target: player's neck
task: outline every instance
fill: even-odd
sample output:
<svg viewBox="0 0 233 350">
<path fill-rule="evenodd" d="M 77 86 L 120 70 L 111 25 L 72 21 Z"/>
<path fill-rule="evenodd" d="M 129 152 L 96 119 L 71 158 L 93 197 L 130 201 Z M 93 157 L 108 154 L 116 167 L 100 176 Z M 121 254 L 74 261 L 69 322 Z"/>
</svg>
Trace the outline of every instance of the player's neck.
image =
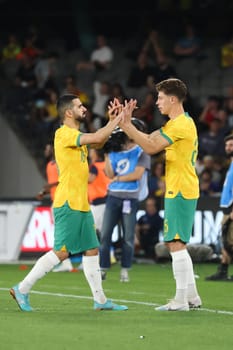
<svg viewBox="0 0 233 350">
<path fill-rule="evenodd" d="M 174 105 L 174 106 L 171 110 L 169 114 L 169 118 L 171 119 L 175 119 L 177 117 L 182 114 L 184 114 L 184 110 L 183 106 L 179 104 L 180 105 Z"/>
<path fill-rule="evenodd" d="M 66 119 L 64 122 L 65 125 L 71 128 L 78 129 L 79 129 L 80 125 L 81 124 L 77 121 L 72 119 Z"/>
</svg>

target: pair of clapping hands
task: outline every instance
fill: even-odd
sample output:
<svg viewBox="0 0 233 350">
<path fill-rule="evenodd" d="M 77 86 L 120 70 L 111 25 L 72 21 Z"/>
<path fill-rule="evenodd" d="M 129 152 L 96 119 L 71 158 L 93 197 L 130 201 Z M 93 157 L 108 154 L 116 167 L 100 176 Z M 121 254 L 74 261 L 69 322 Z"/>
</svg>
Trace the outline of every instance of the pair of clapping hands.
<svg viewBox="0 0 233 350">
<path fill-rule="evenodd" d="M 116 117 L 118 118 L 120 117 L 119 127 L 123 127 L 126 124 L 131 123 L 132 114 L 134 110 L 138 108 L 137 105 L 137 100 L 131 98 L 129 101 L 125 100 L 123 105 L 117 98 L 114 98 L 112 102 L 111 100 L 108 106 L 108 110 L 109 120 L 111 121 L 115 119 Z"/>
</svg>

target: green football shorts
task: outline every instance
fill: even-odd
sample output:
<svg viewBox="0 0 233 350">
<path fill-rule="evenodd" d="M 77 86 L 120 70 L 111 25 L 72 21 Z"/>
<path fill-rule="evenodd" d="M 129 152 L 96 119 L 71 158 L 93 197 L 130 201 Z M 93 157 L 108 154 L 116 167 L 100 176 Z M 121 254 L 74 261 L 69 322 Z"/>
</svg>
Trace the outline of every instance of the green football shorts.
<svg viewBox="0 0 233 350">
<path fill-rule="evenodd" d="M 194 216 L 197 204 L 197 199 L 185 199 L 180 194 L 173 198 L 165 198 L 164 207 L 164 241 L 167 242 L 175 240 L 180 240 L 186 243 L 188 243 L 190 239 L 192 231 L 194 220 Z"/>
<path fill-rule="evenodd" d="M 54 234 L 54 251 L 66 251 L 73 254 L 81 253 L 94 248 L 99 247 L 99 241 L 97 237 L 93 216 L 91 211 L 85 212 L 74 210 L 70 208 L 67 202 L 61 207 L 57 208 L 53 208 L 54 214 L 55 229 Z"/>
</svg>

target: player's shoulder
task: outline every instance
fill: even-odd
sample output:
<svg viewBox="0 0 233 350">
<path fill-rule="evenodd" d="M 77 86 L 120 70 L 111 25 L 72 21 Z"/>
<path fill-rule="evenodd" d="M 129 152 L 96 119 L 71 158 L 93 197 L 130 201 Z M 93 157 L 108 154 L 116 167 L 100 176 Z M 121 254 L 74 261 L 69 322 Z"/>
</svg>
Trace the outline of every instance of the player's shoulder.
<svg viewBox="0 0 233 350">
<path fill-rule="evenodd" d="M 188 126 L 189 130 L 191 126 L 192 127 L 195 128 L 195 123 L 191 115 L 186 112 L 185 113 L 181 115 L 177 118 L 175 119 L 176 121 L 176 126 L 183 127 L 185 130 Z"/>
<path fill-rule="evenodd" d="M 188 123 L 194 123 L 194 119 L 193 118 L 188 112 L 184 112 L 183 116 L 182 114 L 184 120 Z"/>
<path fill-rule="evenodd" d="M 55 134 L 55 136 L 60 135 L 64 130 L 64 125 L 60 126 L 60 127 L 56 129 Z"/>
<path fill-rule="evenodd" d="M 62 125 L 61 127 L 56 130 L 55 135 L 55 136 L 59 136 L 74 135 L 74 134 L 77 135 L 81 133 L 80 130 L 75 129 L 77 128 L 71 128 L 65 125 Z"/>
</svg>

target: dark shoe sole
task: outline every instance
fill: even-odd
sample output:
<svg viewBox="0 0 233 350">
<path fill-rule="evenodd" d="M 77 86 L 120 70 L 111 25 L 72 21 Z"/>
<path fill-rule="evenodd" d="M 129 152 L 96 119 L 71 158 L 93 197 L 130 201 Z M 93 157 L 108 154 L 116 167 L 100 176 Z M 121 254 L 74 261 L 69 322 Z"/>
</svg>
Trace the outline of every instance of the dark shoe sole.
<svg viewBox="0 0 233 350">
<path fill-rule="evenodd" d="M 20 309 L 21 311 L 21 308 L 15 296 L 15 293 L 13 288 L 10 289 L 10 294 L 16 302 L 18 306 Z"/>
<path fill-rule="evenodd" d="M 229 278 L 230 277 L 226 278 L 228 277 L 224 278 L 208 278 L 208 277 L 204 280 L 209 281 L 224 281 L 222 282 L 227 281 L 233 281 L 233 279 Z"/>
</svg>

